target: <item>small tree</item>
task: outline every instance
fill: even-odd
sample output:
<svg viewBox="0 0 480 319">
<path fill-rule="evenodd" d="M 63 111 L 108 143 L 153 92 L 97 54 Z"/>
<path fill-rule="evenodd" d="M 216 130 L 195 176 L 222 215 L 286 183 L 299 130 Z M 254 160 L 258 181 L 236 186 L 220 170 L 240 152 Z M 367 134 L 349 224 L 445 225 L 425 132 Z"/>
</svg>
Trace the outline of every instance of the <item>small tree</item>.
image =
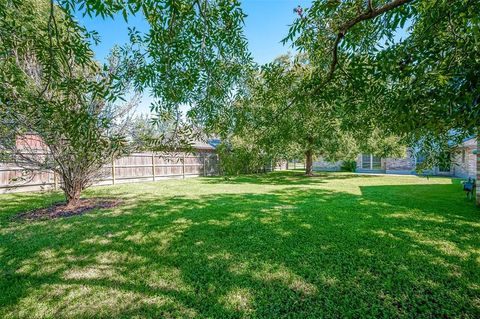
<svg viewBox="0 0 480 319">
<path fill-rule="evenodd" d="M 52 171 L 60 177 L 61 181 L 60 186 L 64 192 L 68 207 L 74 207 L 78 202 L 81 192 L 103 175 L 102 166 L 124 153 L 127 145 L 123 136 L 115 127 L 112 118 L 106 116 L 104 108 L 96 103 L 92 102 L 88 104 L 80 104 L 61 111 L 54 107 L 54 113 L 48 105 L 38 105 L 13 114 L 3 114 L 9 121 L 9 134 L 1 136 L 0 143 L 4 154 L 7 159 L 28 170 Z M 46 122 L 46 113 L 51 114 Z"/>
<path fill-rule="evenodd" d="M 255 143 L 254 139 L 250 138 L 247 136 L 232 136 L 228 139 L 223 141 L 217 148 L 217 152 L 221 159 L 220 163 L 222 172 L 227 175 L 249 174 L 254 173 L 265 172 L 270 165 L 275 162 L 275 158 L 273 152 L 267 152 L 262 146 Z"/>
<path fill-rule="evenodd" d="M 27 1 L 15 5 L 8 3 L 0 7 L 4 15 L 0 24 L 1 37 L 0 42 L 9 54 L 0 56 L 0 79 L 2 84 L 0 98 L 0 150 L 4 159 L 14 162 L 26 170 L 53 171 L 60 176 L 67 203 L 71 207 L 77 204 L 82 191 L 94 182 L 101 172 L 101 167 L 123 152 L 126 144 L 122 132 L 125 113 L 132 105 L 128 103 L 123 107 L 117 107 L 114 103 L 117 97 L 126 87 L 116 74 L 119 69 L 120 61 L 114 53 L 110 60 L 110 66 L 102 69 L 92 58 L 93 55 L 86 42 L 81 28 L 52 3 Z M 15 28 L 19 19 L 23 22 L 23 28 Z"/>
</svg>

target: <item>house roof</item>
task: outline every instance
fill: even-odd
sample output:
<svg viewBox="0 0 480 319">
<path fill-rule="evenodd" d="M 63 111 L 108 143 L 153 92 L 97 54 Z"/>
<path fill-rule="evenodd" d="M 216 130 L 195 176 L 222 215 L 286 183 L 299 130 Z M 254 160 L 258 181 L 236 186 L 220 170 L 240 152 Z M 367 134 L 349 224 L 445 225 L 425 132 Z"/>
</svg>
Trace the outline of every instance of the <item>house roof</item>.
<svg viewBox="0 0 480 319">
<path fill-rule="evenodd" d="M 208 144 L 209 144 L 215 148 L 221 143 L 221 140 L 218 138 L 213 138 L 208 140 Z"/>
<path fill-rule="evenodd" d="M 471 136 L 466 138 L 462 140 L 462 143 L 464 143 L 473 139 L 477 136 L 473 135 Z"/>
<path fill-rule="evenodd" d="M 462 141 L 458 143 L 452 140 L 451 139 L 448 143 L 450 147 L 467 146 L 471 146 L 474 144 L 476 144 L 476 137 L 477 136 L 473 135 L 466 138 L 462 139 Z"/>
<path fill-rule="evenodd" d="M 194 141 L 191 146 L 193 147 L 191 148 L 202 150 L 215 150 L 215 147 L 207 143 L 200 141 Z"/>
</svg>

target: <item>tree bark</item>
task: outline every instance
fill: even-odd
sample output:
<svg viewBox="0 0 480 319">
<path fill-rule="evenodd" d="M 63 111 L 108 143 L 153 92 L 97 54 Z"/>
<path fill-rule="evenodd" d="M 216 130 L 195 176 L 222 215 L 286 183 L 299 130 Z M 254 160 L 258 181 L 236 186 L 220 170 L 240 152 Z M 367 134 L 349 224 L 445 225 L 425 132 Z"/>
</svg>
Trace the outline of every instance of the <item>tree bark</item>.
<svg viewBox="0 0 480 319">
<path fill-rule="evenodd" d="M 78 181 L 73 180 L 73 181 L 66 179 L 68 178 L 63 178 L 64 183 L 63 184 L 63 189 L 68 208 L 74 208 L 78 205 L 83 188 L 80 182 Z"/>
<path fill-rule="evenodd" d="M 66 202 L 67 202 L 66 206 L 69 208 L 74 208 L 78 205 L 80 198 L 80 193 L 79 191 L 71 192 L 67 192 L 65 191 Z"/>
<path fill-rule="evenodd" d="M 305 172 L 306 176 L 313 176 L 313 169 L 312 171 L 313 165 L 313 153 L 311 149 L 308 149 L 305 154 L 306 155 L 306 159 Z"/>
<path fill-rule="evenodd" d="M 415 0 L 394 0 L 388 3 L 387 3 L 380 7 L 373 8 L 370 0 L 368 3 L 368 7 L 365 12 L 364 12 L 345 22 L 338 27 L 338 31 L 332 49 L 332 61 L 328 72 L 326 78 L 325 82 L 329 82 L 333 77 L 336 67 L 338 63 L 338 49 L 342 40 L 345 36 L 348 30 L 350 29 L 360 22 L 373 19 L 378 16 L 383 14 L 396 8 L 414 1 Z"/>
</svg>

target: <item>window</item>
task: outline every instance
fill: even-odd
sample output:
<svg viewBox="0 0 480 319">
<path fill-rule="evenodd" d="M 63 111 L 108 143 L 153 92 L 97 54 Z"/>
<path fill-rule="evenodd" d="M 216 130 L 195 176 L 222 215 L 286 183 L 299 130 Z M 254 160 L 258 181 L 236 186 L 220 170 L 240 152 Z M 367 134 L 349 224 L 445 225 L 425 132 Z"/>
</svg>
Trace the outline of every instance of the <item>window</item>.
<svg viewBox="0 0 480 319">
<path fill-rule="evenodd" d="M 465 163 L 466 161 L 466 152 L 464 148 L 462 151 L 462 163 Z"/>
<path fill-rule="evenodd" d="M 369 154 L 362 154 L 362 169 L 371 169 L 371 155 Z"/>
<path fill-rule="evenodd" d="M 381 158 L 376 156 L 373 156 L 372 154 L 372 169 L 380 170 L 382 168 L 381 165 Z"/>
<path fill-rule="evenodd" d="M 381 157 L 378 157 L 371 154 L 362 154 L 362 166 L 361 164 L 362 169 L 375 170 L 382 170 Z"/>
<path fill-rule="evenodd" d="M 450 163 L 441 163 L 439 166 L 439 171 L 442 172 L 450 172 L 451 170 L 451 168 Z"/>
</svg>

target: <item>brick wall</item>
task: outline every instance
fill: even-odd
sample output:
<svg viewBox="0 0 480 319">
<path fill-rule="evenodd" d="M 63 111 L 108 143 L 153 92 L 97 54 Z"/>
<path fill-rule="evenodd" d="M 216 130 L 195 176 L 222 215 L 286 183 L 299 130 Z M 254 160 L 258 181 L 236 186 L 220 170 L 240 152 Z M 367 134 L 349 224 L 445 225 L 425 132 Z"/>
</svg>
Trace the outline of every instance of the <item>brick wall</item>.
<svg viewBox="0 0 480 319">
<path fill-rule="evenodd" d="M 480 164 L 480 153 L 478 148 L 477 149 L 477 156 L 476 154 L 477 161 L 476 165 L 477 173 L 477 185 L 478 187 L 478 182 L 480 179 L 480 170 L 479 172 Z M 477 186 L 476 195 L 476 199 L 477 207 L 480 206 L 480 192 Z M 478 144 L 477 142 L 477 148 L 478 146 Z"/>
<path fill-rule="evenodd" d="M 321 157 L 318 157 L 313 163 L 313 170 L 318 171 L 338 171 L 341 169 L 342 161 L 333 162 L 329 162 L 325 160 Z"/>
<path fill-rule="evenodd" d="M 410 174 L 415 173 L 416 162 L 414 157 L 410 149 L 406 149 L 406 156 L 401 158 L 385 158 L 385 164 L 386 172 L 389 173 Z"/>
<path fill-rule="evenodd" d="M 476 139 L 471 139 L 462 144 L 452 155 L 452 166 L 455 177 L 467 178 L 469 177 L 476 178 L 477 172 L 477 156 L 473 152 L 477 147 L 477 143 Z"/>
</svg>

